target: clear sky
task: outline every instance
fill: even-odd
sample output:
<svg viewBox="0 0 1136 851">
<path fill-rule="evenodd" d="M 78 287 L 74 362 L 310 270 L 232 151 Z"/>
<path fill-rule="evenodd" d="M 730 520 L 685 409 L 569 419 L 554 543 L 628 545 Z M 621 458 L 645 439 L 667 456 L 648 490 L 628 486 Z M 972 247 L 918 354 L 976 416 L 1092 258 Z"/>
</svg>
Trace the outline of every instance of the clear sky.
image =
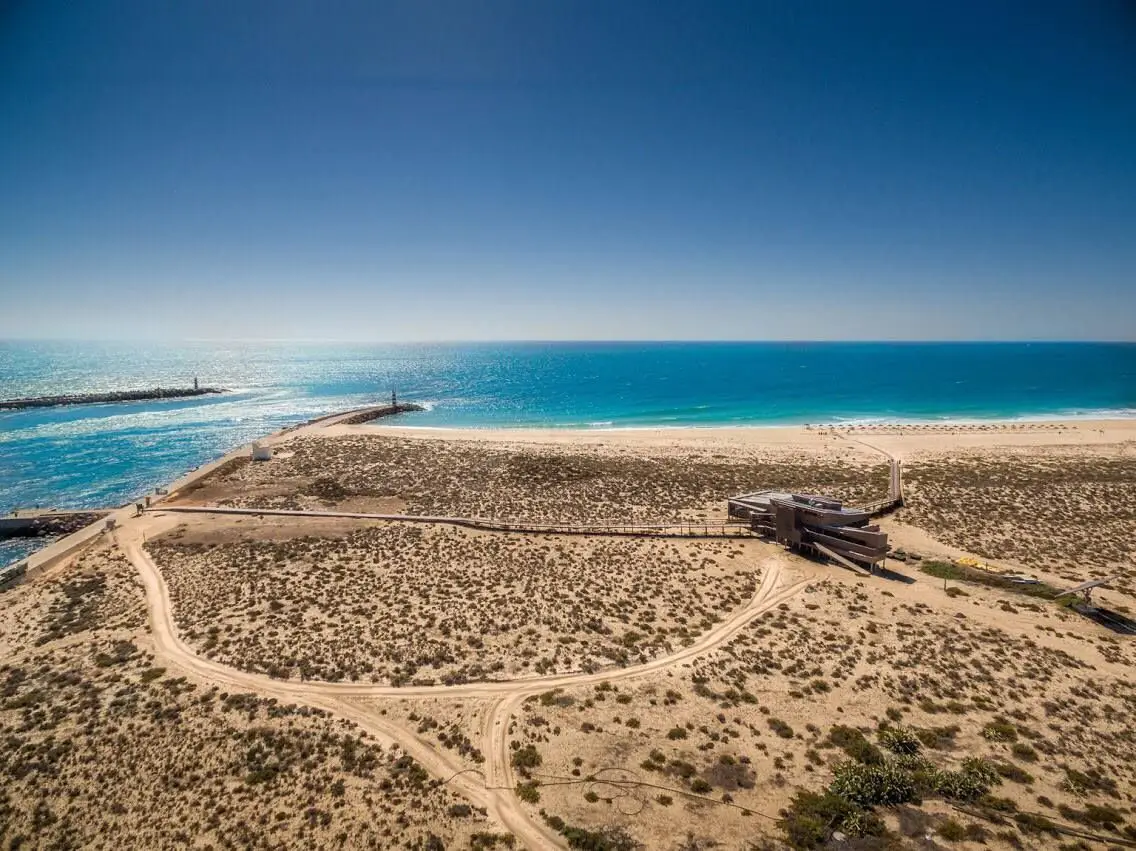
<svg viewBox="0 0 1136 851">
<path fill-rule="evenodd" d="M 1136 339 L 1136 7 L 1123 1 L 997 2 L 671 2 L 667 0 L 461 0 L 457 2 L 158 0 L 0 2 L 0 337 L 407 339 L 1025 339 Z"/>
</svg>

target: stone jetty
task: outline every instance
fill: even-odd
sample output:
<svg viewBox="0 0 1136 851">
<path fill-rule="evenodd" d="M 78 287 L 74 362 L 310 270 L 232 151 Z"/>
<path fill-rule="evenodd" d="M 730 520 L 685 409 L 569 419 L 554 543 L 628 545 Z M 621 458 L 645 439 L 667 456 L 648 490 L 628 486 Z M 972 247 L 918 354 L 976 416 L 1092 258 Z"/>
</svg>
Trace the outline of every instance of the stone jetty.
<svg viewBox="0 0 1136 851">
<path fill-rule="evenodd" d="M 112 391 L 110 392 L 33 397 L 5 400 L 0 400 L 0 410 L 14 410 L 74 405 L 127 402 L 187 398 L 224 393 L 224 389 L 205 387 L 173 388 L 159 388 L 143 390 Z"/>
<path fill-rule="evenodd" d="M 350 425 L 361 424 L 381 418 L 409 412 L 417 412 L 425 410 L 421 405 L 410 403 L 396 403 L 390 405 L 368 408 L 348 415 L 341 419 L 337 420 L 337 424 L 344 425 Z"/>
</svg>

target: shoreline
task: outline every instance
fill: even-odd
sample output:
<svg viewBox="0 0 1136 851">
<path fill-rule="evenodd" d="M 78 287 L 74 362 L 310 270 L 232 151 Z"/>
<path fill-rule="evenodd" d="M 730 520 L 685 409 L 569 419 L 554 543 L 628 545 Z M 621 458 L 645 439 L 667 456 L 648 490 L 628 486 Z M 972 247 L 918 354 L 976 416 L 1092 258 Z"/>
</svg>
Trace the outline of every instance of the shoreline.
<svg viewBox="0 0 1136 851">
<path fill-rule="evenodd" d="M 956 426 L 1001 426 L 1019 424 L 1075 424 L 1136 422 L 1136 407 L 1127 407 L 984 416 L 886 416 L 869 414 L 832 419 L 807 420 L 803 419 L 781 420 L 752 419 L 716 421 L 702 421 L 672 417 L 643 422 L 631 417 L 622 422 L 616 419 L 599 419 L 587 421 L 554 422 L 526 421 L 404 426 L 422 429 L 463 431 L 504 430 L 622 431 L 666 429 L 774 429 L 791 428 L 840 429 L 869 427 Z M 446 403 L 439 400 L 425 400 L 418 403 L 424 412 L 433 412 Z"/>
<path fill-rule="evenodd" d="M 1027 421 L 1010 420 L 974 422 L 898 423 L 882 423 L 870 425 L 742 425 L 684 426 L 674 425 L 610 427 L 516 426 L 501 427 L 427 426 L 410 424 L 376 423 L 354 426 L 332 423 L 321 431 L 329 437 L 351 434 L 384 434 L 390 436 L 484 440 L 521 440 L 539 438 L 560 438 L 566 440 L 624 436 L 665 435 L 673 437 L 726 438 L 747 438 L 754 443 L 762 443 L 764 438 L 782 439 L 793 436 L 806 439 L 852 435 L 870 435 L 908 437 L 945 437 L 1056 436 L 1064 434 L 1102 435 L 1116 443 L 1136 439 L 1136 418 Z"/>
<path fill-rule="evenodd" d="M 721 449 L 834 451 L 838 445 L 842 450 L 889 454 L 901 460 L 1002 447 L 1009 449 L 1059 447 L 1088 450 L 1106 446 L 1136 444 L 1136 418 L 1058 420 L 1029 423 L 1013 420 L 985 421 L 980 424 L 932 424 L 896 423 L 871 426 L 740 425 L 736 426 L 658 426 L 591 428 L 543 427 L 450 427 L 367 423 L 349 425 L 342 422 L 366 409 L 351 409 L 284 427 L 242 444 L 177 476 L 156 491 L 155 506 L 193 484 L 199 483 L 228 461 L 251 453 L 252 442 L 276 448 L 300 436 L 319 438 L 368 435 L 416 439 L 484 441 L 498 443 L 570 444 L 612 447 L 653 445 L 662 449 L 683 443 L 706 450 Z M 29 573 L 44 571 L 98 536 L 102 530 L 101 520 L 16 561 L 26 561 Z M 138 494 L 107 516 L 121 521 L 130 515 L 134 504 L 152 493 Z M 863 435 L 877 438 L 871 446 L 855 439 Z"/>
<path fill-rule="evenodd" d="M 1136 424 L 1136 414 L 1129 416 L 1043 418 L 1039 417 L 990 419 L 928 420 L 883 420 L 877 421 L 851 420 L 842 422 L 806 423 L 782 423 L 648 424 L 638 425 L 592 424 L 444 425 L 384 425 L 383 428 L 452 432 L 481 432 L 490 431 L 517 432 L 540 431 L 577 433 L 654 431 L 793 430 L 827 431 L 953 428 L 980 429 L 985 427 L 1003 429 L 1018 426 L 1043 426 L 1073 428 L 1080 426 Z"/>
</svg>

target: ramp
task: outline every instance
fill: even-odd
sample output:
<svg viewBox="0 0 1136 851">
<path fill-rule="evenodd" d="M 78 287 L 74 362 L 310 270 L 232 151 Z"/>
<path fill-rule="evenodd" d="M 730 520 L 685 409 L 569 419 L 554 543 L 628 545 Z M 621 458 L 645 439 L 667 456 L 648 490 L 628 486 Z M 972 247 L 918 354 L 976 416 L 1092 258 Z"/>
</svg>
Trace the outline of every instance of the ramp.
<svg viewBox="0 0 1136 851">
<path fill-rule="evenodd" d="M 813 541 L 811 545 L 823 554 L 837 563 L 861 575 L 870 576 L 872 574 L 861 566 L 842 556 L 820 543 Z"/>
</svg>

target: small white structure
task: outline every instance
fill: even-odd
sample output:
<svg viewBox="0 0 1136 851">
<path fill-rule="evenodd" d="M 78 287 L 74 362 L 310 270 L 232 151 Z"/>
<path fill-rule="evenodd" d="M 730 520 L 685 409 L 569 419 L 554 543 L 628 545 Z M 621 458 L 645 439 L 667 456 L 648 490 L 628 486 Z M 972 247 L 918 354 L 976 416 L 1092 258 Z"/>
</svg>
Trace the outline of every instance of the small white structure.
<svg viewBox="0 0 1136 851">
<path fill-rule="evenodd" d="M 252 445 L 252 461 L 266 461 L 271 460 L 273 456 L 272 449 L 259 443 L 255 442 Z"/>
</svg>

